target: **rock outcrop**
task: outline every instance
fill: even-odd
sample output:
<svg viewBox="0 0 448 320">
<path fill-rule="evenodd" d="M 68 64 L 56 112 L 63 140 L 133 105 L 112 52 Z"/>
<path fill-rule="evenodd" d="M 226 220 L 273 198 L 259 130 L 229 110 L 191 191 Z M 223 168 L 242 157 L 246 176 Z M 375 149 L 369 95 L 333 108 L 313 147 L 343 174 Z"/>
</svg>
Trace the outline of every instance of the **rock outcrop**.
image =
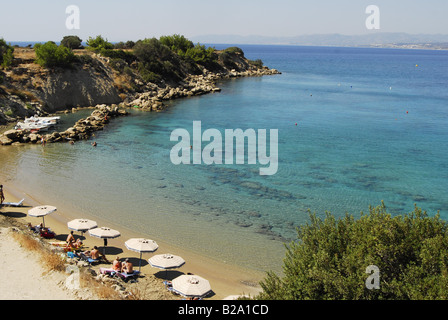
<svg viewBox="0 0 448 320">
<path fill-rule="evenodd" d="M 130 107 L 138 107 L 145 111 L 161 111 L 166 107 L 162 101 L 201 95 L 211 93 L 219 92 L 222 90 L 215 85 L 218 80 L 241 77 L 252 77 L 270 75 L 280 74 L 279 70 L 273 69 L 263 68 L 262 69 L 239 71 L 233 70 L 227 73 L 212 73 L 208 72 L 204 75 L 191 75 L 186 78 L 184 82 L 175 87 L 166 86 L 166 88 L 156 89 L 139 94 L 137 98 L 127 104 Z"/>
<path fill-rule="evenodd" d="M 65 142 L 83 140 L 88 139 L 95 132 L 101 130 L 109 123 L 110 119 L 121 116 L 125 116 L 129 114 L 125 109 L 116 105 L 109 106 L 105 105 L 97 105 L 91 115 L 87 118 L 78 120 L 73 126 L 62 132 L 54 132 L 46 134 L 34 133 L 28 130 L 18 130 L 12 129 L 7 131 L 0 135 L 0 145 L 14 145 L 24 143 L 40 143 L 43 139 L 46 143 Z"/>
<path fill-rule="evenodd" d="M 81 120 L 64 132 L 57 132 L 43 135 L 48 142 L 71 141 L 88 138 L 92 132 L 102 129 L 107 122 L 103 119 L 128 114 L 123 108 L 138 108 L 144 111 L 160 111 L 166 108 L 166 101 L 222 91 L 216 84 L 219 80 L 241 77 L 249 77 L 281 74 L 276 70 L 267 68 L 246 59 L 241 49 L 221 52 L 217 52 L 217 59 L 209 70 L 198 65 L 191 69 L 179 62 L 179 71 L 182 77 L 176 76 L 177 80 L 168 77 L 154 82 L 145 82 L 139 72 L 139 67 L 136 61 L 128 63 L 124 60 L 107 58 L 86 50 L 80 50 L 77 54 L 78 58 L 72 67 L 67 69 L 49 69 L 41 67 L 34 62 L 35 54 L 33 49 L 19 48 L 15 53 L 14 65 L 8 69 L 0 70 L 0 125 L 13 122 L 37 114 L 41 116 L 61 111 L 99 105 L 89 118 Z M 35 143 L 41 140 L 42 135 L 24 131 L 13 130 L 0 135 L 0 144 L 7 145 L 18 143 Z M 118 109 L 117 104 L 123 107 Z"/>
</svg>

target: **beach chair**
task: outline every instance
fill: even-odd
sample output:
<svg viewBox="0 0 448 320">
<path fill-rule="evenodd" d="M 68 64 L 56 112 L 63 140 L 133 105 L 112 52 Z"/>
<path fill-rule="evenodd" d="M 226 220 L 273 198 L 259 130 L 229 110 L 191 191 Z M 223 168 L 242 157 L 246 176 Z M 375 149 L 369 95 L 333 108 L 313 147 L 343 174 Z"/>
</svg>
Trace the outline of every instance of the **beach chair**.
<svg viewBox="0 0 448 320">
<path fill-rule="evenodd" d="M 79 256 L 81 259 L 82 260 L 87 262 L 91 265 L 96 264 L 94 263 L 99 263 L 100 261 L 100 259 L 93 259 L 87 256 L 83 253 L 80 253 Z"/>
<path fill-rule="evenodd" d="M 116 271 L 112 268 L 100 268 L 99 270 L 100 274 L 104 274 L 109 276 L 113 276 L 118 272 Z"/>
<path fill-rule="evenodd" d="M 18 202 L 3 202 L 2 205 L 5 206 L 9 206 L 18 207 L 22 206 L 25 199 L 23 199 Z"/>
<path fill-rule="evenodd" d="M 126 282 L 130 280 L 128 279 L 135 279 L 140 273 L 140 271 L 136 271 L 135 269 L 132 273 L 128 273 L 124 272 L 118 273 L 117 274 L 120 278 Z"/>
</svg>

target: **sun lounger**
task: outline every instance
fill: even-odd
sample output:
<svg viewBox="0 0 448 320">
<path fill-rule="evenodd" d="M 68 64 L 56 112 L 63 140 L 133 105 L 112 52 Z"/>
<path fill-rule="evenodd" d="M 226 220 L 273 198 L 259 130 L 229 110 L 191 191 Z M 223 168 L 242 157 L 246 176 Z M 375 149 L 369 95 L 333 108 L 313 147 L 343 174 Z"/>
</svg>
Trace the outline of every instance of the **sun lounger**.
<svg viewBox="0 0 448 320">
<path fill-rule="evenodd" d="M 116 274 L 126 282 L 127 281 L 131 278 L 133 278 L 139 275 L 140 273 L 140 271 L 133 271 L 132 273 L 120 272 L 122 273 L 118 273 Z"/>
<path fill-rule="evenodd" d="M 67 246 L 67 243 L 64 241 L 53 241 L 55 242 L 50 242 L 51 245 L 59 247 L 63 247 Z"/>
<path fill-rule="evenodd" d="M 114 275 L 112 274 L 117 272 L 114 269 L 110 268 L 100 268 L 99 271 L 101 274 L 112 275 Z"/>
<path fill-rule="evenodd" d="M 6 206 L 10 206 L 19 207 L 23 205 L 23 201 L 26 199 L 23 199 L 18 202 L 3 202 L 2 205 Z"/>
</svg>

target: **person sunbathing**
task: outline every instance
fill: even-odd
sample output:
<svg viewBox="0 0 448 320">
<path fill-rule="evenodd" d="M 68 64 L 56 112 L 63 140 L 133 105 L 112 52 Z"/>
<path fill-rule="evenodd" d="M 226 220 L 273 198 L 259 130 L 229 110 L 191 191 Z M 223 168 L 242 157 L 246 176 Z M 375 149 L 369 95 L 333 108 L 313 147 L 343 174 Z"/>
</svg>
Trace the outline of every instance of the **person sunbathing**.
<svg viewBox="0 0 448 320">
<path fill-rule="evenodd" d="M 79 239 L 75 242 L 68 242 L 65 247 L 65 251 L 73 251 L 80 250 L 80 249 L 83 245 L 82 241 L 78 238 Z"/>
<path fill-rule="evenodd" d="M 112 269 L 117 272 L 120 272 L 122 268 L 122 264 L 118 255 L 115 260 L 114 260 L 112 265 Z"/>
<path fill-rule="evenodd" d="M 76 242 L 74 244 L 75 249 L 81 249 L 79 248 L 83 247 L 83 242 L 78 238 Z"/>
<path fill-rule="evenodd" d="M 128 257 L 123 264 L 122 267 L 122 272 L 124 272 L 128 274 L 129 274 L 133 273 L 133 264 L 129 261 Z"/>
<path fill-rule="evenodd" d="M 47 227 L 43 227 L 40 232 L 40 236 L 47 239 L 51 239 L 55 237 L 55 233 L 48 228 Z"/>
<path fill-rule="evenodd" d="M 100 252 L 97 247 L 98 246 L 94 246 L 94 249 L 90 251 L 90 255 L 91 259 L 96 260 L 98 260 L 103 259 L 106 263 L 110 263 L 107 259 L 105 255 L 100 253 Z"/>
</svg>

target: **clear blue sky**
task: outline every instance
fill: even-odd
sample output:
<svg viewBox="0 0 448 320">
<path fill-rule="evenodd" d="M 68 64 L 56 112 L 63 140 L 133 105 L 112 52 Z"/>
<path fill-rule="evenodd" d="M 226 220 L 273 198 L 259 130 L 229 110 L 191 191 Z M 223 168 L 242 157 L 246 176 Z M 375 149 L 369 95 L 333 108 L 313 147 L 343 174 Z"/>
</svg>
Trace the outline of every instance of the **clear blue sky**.
<svg viewBox="0 0 448 320">
<path fill-rule="evenodd" d="M 368 15 L 364 12 L 367 6 L 373 4 L 380 8 L 381 16 L 381 32 L 394 32 L 444 34 L 448 33 L 448 0 L 317 0 L 313 1 L 283 0 L 157 0 L 131 0 L 127 1 L 107 0 L 16 0 L 2 2 L 0 14 L 0 36 L 7 41 L 60 41 L 64 35 L 75 34 L 86 40 L 88 36 L 103 35 L 111 41 L 136 40 L 144 38 L 177 33 L 190 37 L 213 34 L 284 36 L 337 33 L 351 35 L 379 31 L 366 29 L 365 22 Z M 80 10 L 80 30 L 67 30 L 65 23 L 68 16 L 65 12 L 67 5 L 77 5 Z"/>
</svg>

